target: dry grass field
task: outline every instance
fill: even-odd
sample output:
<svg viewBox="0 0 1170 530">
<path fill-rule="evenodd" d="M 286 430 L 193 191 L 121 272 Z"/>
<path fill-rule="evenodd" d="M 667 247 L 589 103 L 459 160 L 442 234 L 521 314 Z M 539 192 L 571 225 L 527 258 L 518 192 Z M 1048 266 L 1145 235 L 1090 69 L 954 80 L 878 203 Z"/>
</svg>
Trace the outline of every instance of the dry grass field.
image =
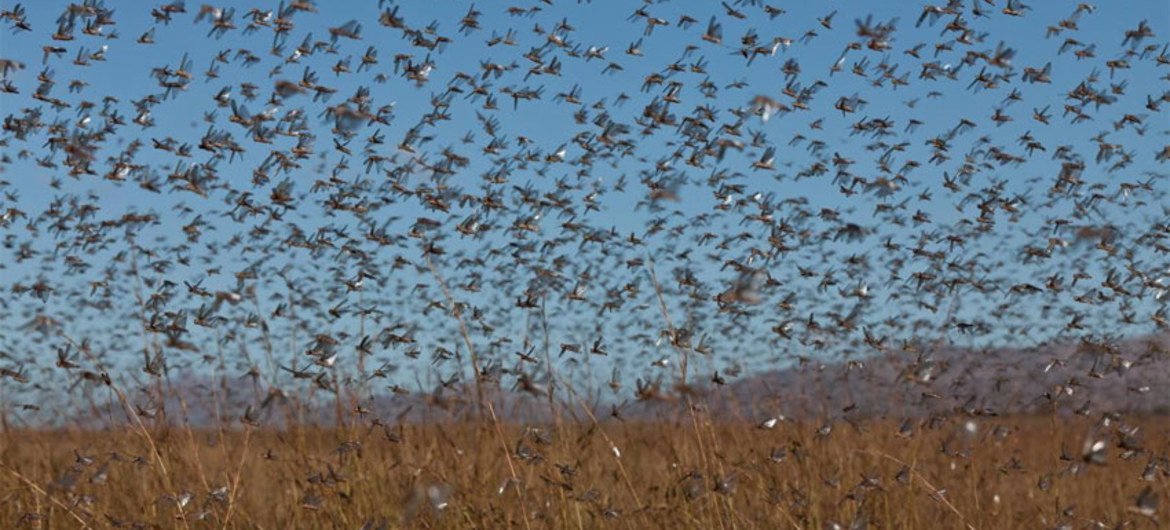
<svg viewBox="0 0 1170 530">
<path fill-rule="evenodd" d="M 1170 449 L 1170 423 L 1163 418 L 957 417 L 909 422 L 878 420 L 821 424 L 782 422 L 769 427 L 715 421 L 700 409 L 677 420 L 651 423 L 609 420 L 534 426 L 484 421 L 389 426 L 369 421 L 350 427 L 267 429 L 237 425 L 225 429 L 145 428 L 116 431 L 9 431 L 3 434 L 0 515 L 4 527 L 53 528 L 740 528 L 1167 528 L 1168 521 L 1156 504 L 1170 492 L 1166 455 Z"/>
</svg>

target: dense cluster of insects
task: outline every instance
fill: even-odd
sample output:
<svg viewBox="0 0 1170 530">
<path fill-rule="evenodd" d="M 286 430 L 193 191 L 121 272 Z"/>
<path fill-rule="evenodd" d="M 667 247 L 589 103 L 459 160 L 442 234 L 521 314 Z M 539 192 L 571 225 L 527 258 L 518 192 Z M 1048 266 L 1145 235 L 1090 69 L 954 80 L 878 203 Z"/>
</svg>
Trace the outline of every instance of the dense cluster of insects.
<svg viewBox="0 0 1170 530">
<path fill-rule="evenodd" d="M 1158 504 L 1170 491 L 1170 388 L 1170 179 L 1170 45 L 1163 39 L 1169 6 L 974 0 L 937 3 L 644 2 L 523 0 L 513 3 L 275 0 L 213 4 L 79 0 L 0 4 L 0 462 L 0 526 L 117 528 L 666 527 L 723 528 L 1156 528 L 1168 523 Z"/>
</svg>

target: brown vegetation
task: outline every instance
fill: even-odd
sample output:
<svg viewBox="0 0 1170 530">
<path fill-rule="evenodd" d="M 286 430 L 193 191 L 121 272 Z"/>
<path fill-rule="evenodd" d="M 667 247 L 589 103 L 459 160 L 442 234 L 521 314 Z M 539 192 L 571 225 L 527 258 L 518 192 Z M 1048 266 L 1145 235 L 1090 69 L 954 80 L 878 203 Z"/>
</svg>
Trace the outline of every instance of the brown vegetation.
<svg viewBox="0 0 1170 530">
<path fill-rule="evenodd" d="M 391 425 L 371 421 L 344 428 L 295 428 L 279 430 L 250 427 L 193 430 L 170 428 L 93 431 L 8 431 L 3 436 L 0 520 L 36 528 L 403 528 L 839 528 L 961 528 L 1159 528 L 1156 501 L 1170 493 L 1166 456 L 1170 445 L 1170 425 L 1162 418 L 937 417 L 933 420 L 797 423 L 780 420 L 769 426 L 715 421 L 701 408 L 669 422 L 608 421 L 532 426 L 479 422 Z"/>
</svg>

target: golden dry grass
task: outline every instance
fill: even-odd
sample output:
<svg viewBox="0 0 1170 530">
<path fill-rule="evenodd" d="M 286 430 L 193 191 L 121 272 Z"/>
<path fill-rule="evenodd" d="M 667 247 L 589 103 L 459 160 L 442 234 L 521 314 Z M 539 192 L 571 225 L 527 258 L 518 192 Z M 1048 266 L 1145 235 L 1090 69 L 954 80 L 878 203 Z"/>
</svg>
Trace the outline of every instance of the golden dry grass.
<svg viewBox="0 0 1170 530">
<path fill-rule="evenodd" d="M 1146 486 L 1165 500 L 1170 484 L 1164 463 L 1147 472 L 1170 448 L 1170 426 L 1164 418 L 1127 419 L 1102 428 L 1100 418 L 963 418 L 917 423 L 911 437 L 898 436 L 900 422 L 835 423 L 827 436 L 818 432 L 822 424 L 781 423 L 772 428 L 717 422 L 699 411 L 676 422 L 644 423 L 610 421 L 533 427 L 485 422 L 340 428 L 190 430 L 182 428 L 112 431 L 8 431 L 3 437 L 0 517 L 6 527 L 75 528 L 79 527 L 216 528 L 386 528 L 831 528 L 960 528 L 1088 528 L 1099 522 L 1107 527 L 1166 528 L 1133 510 L 1136 498 Z M 1085 440 L 1096 436 L 1109 444 L 1103 464 L 1088 463 L 1082 453 Z M 1119 433 L 1131 426 L 1140 428 L 1136 437 L 1123 440 Z"/>
</svg>

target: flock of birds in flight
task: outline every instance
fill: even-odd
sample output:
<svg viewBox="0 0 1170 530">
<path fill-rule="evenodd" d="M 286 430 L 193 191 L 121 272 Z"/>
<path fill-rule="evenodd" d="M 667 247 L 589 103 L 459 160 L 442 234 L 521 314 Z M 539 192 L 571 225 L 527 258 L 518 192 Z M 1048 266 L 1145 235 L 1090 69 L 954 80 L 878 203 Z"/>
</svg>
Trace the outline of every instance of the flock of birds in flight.
<svg viewBox="0 0 1170 530">
<path fill-rule="evenodd" d="M 299 392 L 423 395 L 440 404 L 491 387 L 565 400 L 578 373 L 619 395 L 646 400 L 729 383 L 753 370 L 834 362 L 863 371 L 867 355 L 897 355 L 921 370 L 938 344 L 1035 344 L 1074 340 L 1109 351 L 1097 374 L 1127 370 L 1156 358 L 1158 353 L 1117 351 L 1116 340 L 1170 329 L 1166 300 L 1170 230 L 1166 180 L 1169 47 L 1140 13 L 1126 30 L 1089 40 L 1081 28 L 1124 14 L 1083 2 L 1047 19 L 1019 0 L 958 0 L 922 6 L 886 20 L 844 7 L 807 20 L 764 1 L 690 2 L 560 6 L 548 0 L 506 7 L 489 1 L 455 12 L 416 14 L 408 3 L 368 2 L 369 18 L 347 21 L 313 0 L 284 0 L 245 10 L 176 0 L 149 7 L 84 0 L 62 5 L 57 18 L 37 18 L 15 3 L 0 12 L 11 38 L 40 53 L 0 57 L 3 114 L 0 195 L 0 383 L 29 418 L 52 414 L 44 404 L 120 383 L 141 416 L 157 415 L 167 400 L 152 390 L 157 379 L 206 372 L 248 381 L 260 391 L 241 419 L 257 423 L 271 403 Z M 111 93 L 90 71 L 115 64 L 141 79 Z M 173 58 L 167 65 L 137 66 L 138 49 L 163 46 Z M 169 34 L 185 23 L 205 38 L 190 46 Z M 131 9 L 150 13 L 140 28 L 123 21 Z M 929 386 L 929 377 L 909 368 L 902 377 Z M 1021 45 L 1042 59 L 1020 65 Z M 579 24 L 558 12 L 589 13 Z"/>
</svg>

